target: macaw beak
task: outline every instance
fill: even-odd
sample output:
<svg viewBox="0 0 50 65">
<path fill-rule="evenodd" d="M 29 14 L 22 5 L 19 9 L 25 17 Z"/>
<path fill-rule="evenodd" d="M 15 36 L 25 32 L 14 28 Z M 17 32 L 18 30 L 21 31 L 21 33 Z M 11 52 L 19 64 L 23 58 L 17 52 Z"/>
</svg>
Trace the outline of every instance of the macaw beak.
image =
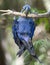
<svg viewBox="0 0 50 65">
<path fill-rule="evenodd" d="M 27 16 L 30 11 L 27 7 L 26 8 L 21 10 L 21 12 L 25 13 L 26 14 L 26 18 Z"/>
<path fill-rule="evenodd" d="M 26 18 L 29 12 L 28 8 L 26 8 L 24 12 L 26 14 Z"/>
<path fill-rule="evenodd" d="M 29 12 L 28 8 L 26 8 L 25 11 L 26 16 L 27 16 Z"/>
</svg>

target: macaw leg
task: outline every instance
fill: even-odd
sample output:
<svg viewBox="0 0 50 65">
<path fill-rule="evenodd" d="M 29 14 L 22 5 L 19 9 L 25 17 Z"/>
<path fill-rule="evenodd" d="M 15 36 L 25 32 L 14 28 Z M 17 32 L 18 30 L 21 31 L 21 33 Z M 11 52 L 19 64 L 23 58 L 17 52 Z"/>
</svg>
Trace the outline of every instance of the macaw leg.
<svg viewBox="0 0 50 65">
<path fill-rule="evenodd" d="M 30 38 L 28 42 L 27 43 L 24 39 L 23 41 L 24 45 L 32 56 L 41 63 L 42 63 L 38 58 L 36 54 L 35 55 L 35 51 L 33 45 L 31 41 L 31 40 Z"/>
</svg>

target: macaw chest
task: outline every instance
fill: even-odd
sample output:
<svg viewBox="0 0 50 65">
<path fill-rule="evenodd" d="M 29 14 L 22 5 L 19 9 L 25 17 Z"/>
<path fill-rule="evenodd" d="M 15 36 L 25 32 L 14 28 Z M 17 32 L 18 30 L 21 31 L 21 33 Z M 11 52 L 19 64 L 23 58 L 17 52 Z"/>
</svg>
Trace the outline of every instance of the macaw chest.
<svg viewBox="0 0 50 65">
<path fill-rule="evenodd" d="M 32 31 L 33 29 L 34 31 L 34 24 L 33 20 L 29 19 L 24 18 L 26 19 L 20 18 L 22 19 L 18 19 L 18 32 L 23 33 L 31 33 Z"/>
<path fill-rule="evenodd" d="M 28 21 L 26 22 L 24 21 L 19 23 L 19 27 L 18 31 L 21 32 L 30 32 L 31 27 Z"/>
</svg>

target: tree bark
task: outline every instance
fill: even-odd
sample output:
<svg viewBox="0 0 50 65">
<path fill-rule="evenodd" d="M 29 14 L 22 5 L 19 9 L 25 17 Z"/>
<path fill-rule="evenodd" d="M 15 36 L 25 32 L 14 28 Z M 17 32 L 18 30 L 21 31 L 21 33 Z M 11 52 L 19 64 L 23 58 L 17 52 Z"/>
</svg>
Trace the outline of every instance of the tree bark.
<svg viewBox="0 0 50 65">
<path fill-rule="evenodd" d="M 6 65 L 5 60 L 5 56 L 4 51 L 2 45 L 2 33 L 3 35 L 2 30 L 0 27 L 0 65 Z"/>
<path fill-rule="evenodd" d="M 5 53 L 2 45 L 2 41 L 5 37 L 5 27 L 6 23 L 3 19 L 2 23 L 0 23 L 0 65 L 6 65 Z"/>
</svg>

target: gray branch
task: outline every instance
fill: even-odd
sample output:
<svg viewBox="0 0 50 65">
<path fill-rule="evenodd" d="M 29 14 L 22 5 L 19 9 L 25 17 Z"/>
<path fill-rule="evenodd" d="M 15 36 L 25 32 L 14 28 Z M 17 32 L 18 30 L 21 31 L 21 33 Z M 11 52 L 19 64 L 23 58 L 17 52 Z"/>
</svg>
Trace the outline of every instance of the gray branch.
<svg viewBox="0 0 50 65">
<path fill-rule="evenodd" d="M 26 14 L 20 12 L 9 10 L 0 10 L 0 12 L 2 12 L 1 16 L 2 14 L 2 16 L 7 15 L 12 15 L 19 16 L 26 17 Z M 46 17 L 50 16 L 50 12 L 45 12 L 47 13 L 35 14 L 28 14 L 27 17 L 37 18 Z"/>
</svg>

